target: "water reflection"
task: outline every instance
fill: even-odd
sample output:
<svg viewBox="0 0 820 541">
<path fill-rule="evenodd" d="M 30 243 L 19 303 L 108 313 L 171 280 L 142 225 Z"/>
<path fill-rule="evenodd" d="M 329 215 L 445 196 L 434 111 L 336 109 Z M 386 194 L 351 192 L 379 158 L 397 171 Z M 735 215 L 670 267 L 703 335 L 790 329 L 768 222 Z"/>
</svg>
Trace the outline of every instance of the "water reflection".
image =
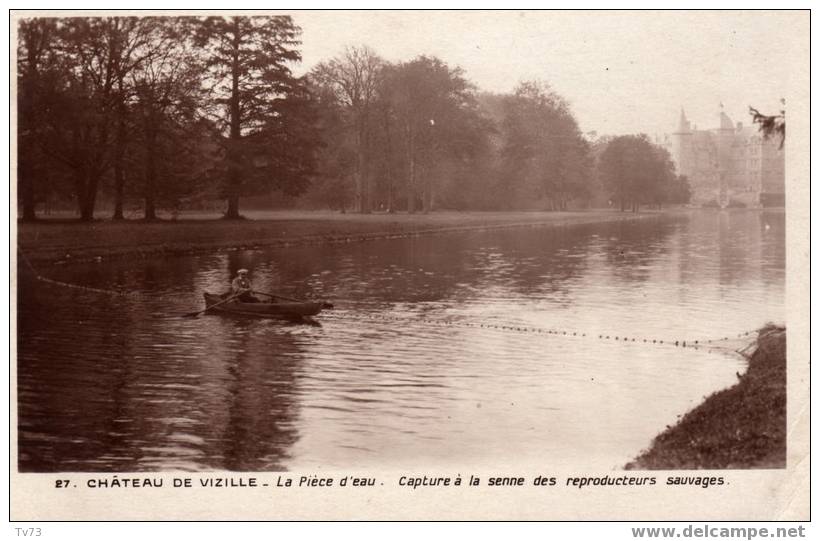
<svg viewBox="0 0 820 541">
<path fill-rule="evenodd" d="M 226 254 L 65 268 L 58 278 L 102 288 L 142 291 L 141 298 L 107 297 L 35 283 L 20 270 L 18 329 L 19 464 L 22 471 L 229 470 L 277 470 L 316 467 L 404 467 L 429 464 L 491 465 L 516 463 L 618 467 L 633 457 L 657 432 L 712 391 L 732 383 L 742 366 L 736 359 L 700 352 L 564 337 L 529 336 L 482 329 L 430 326 L 424 318 L 555 328 L 664 339 L 703 338 L 749 330 L 769 320 L 782 320 L 785 252 L 783 212 L 698 212 L 638 222 L 545 229 L 523 229 L 270 251 L 237 251 Z M 331 298 L 339 310 L 316 326 L 208 315 L 193 319 L 174 316 L 202 307 L 201 291 L 226 291 L 231 278 L 242 266 L 252 271 L 255 289 Z M 378 316 L 371 320 L 344 318 L 344 314 Z"/>
</svg>

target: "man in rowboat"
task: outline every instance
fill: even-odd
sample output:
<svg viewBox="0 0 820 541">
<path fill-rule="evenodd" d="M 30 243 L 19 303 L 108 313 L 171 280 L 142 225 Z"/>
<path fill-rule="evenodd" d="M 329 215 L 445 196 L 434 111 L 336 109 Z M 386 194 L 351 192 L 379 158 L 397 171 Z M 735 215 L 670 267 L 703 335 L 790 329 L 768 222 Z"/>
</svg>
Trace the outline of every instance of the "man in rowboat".
<svg viewBox="0 0 820 541">
<path fill-rule="evenodd" d="M 231 284 L 232 294 L 236 296 L 240 302 L 245 302 L 256 303 L 261 301 L 252 295 L 252 286 L 248 276 L 248 269 L 240 269 Z"/>
</svg>

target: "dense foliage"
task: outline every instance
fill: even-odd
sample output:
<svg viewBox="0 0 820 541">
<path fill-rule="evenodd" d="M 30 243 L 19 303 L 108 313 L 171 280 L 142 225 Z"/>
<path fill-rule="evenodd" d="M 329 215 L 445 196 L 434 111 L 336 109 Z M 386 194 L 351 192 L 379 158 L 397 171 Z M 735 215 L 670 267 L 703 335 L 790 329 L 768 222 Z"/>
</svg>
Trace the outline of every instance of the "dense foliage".
<svg viewBox="0 0 820 541">
<path fill-rule="evenodd" d="M 37 209 L 73 205 L 82 220 L 94 219 L 99 205 L 111 209 L 116 220 L 138 213 L 148 221 L 157 218 L 157 209 L 213 209 L 221 200 L 226 218 L 240 218 L 240 199 L 278 193 L 280 205 L 331 208 L 356 212 L 433 211 L 437 209 L 527 209 L 560 210 L 617 201 L 622 209 L 689 201 L 687 179 L 676 176 L 668 153 L 641 135 L 594 139 L 581 132 L 568 101 L 542 81 L 523 82 L 510 94 L 480 93 L 461 69 L 429 55 L 391 64 L 367 46 L 350 47 L 298 78 L 292 70 L 300 60 L 300 30 L 289 16 L 231 17 L 158 17 L 30 18 L 18 25 L 18 190 L 22 219 L 37 219 Z"/>
<path fill-rule="evenodd" d="M 689 201 L 690 191 L 686 177 L 677 176 L 671 157 L 665 149 L 651 143 L 645 135 L 631 135 L 616 137 L 608 141 L 598 161 L 598 173 L 602 184 L 607 193 L 611 194 L 612 199 L 620 204 L 621 210 L 631 209 L 637 211 L 641 204 L 659 207 L 664 203 L 685 203 Z"/>
<path fill-rule="evenodd" d="M 780 142 L 780 148 L 784 148 L 786 132 L 786 122 L 785 99 L 781 99 L 784 108 L 780 110 L 779 114 L 773 115 L 767 115 L 760 112 L 753 107 L 749 106 L 749 113 L 752 117 L 753 123 L 758 125 L 761 133 L 767 138 L 779 138 Z"/>
</svg>

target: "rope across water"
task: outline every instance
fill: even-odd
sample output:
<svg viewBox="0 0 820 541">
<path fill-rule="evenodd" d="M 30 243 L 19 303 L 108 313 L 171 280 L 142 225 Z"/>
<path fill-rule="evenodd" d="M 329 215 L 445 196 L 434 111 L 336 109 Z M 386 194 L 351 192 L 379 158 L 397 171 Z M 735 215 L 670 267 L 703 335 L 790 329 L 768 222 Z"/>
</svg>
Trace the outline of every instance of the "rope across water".
<svg viewBox="0 0 820 541">
<path fill-rule="evenodd" d="M 592 333 L 575 330 L 554 329 L 517 325 L 509 325 L 490 323 L 480 323 L 468 321 L 458 321 L 442 319 L 399 317 L 377 314 L 363 314 L 346 311 L 344 312 L 329 312 L 321 314 L 323 319 L 351 319 L 392 323 L 429 325 L 439 327 L 455 327 L 491 330 L 526 334 L 547 335 L 567 337 L 585 338 L 624 343 L 637 343 L 686 348 L 698 350 L 704 349 L 710 352 L 713 350 L 742 352 L 746 350 L 748 346 L 738 349 L 729 345 L 732 341 L 739 340 L 744 341 L 753 339 L 757 334 L 756 330 L 744 331 L 735 335 L 716 338 L 700 339 L 681 339 L 675 340 L 619 335 L 611 333 Z"/>
<path fill-rule="evenodd" d="M 66 288 L 84 291 L 97 294 L 122 297 L 134 298 L 155 299 L 157 295 L 151 295 L 136 291 L 131 291 L 107 289 L 97 288 L 89 286 L 57 280 L 45 276 L 38 271 L 24 253 L 18 250 L 18 254 L 21 256 L 23 261 L 32 273 L 37 281 Z M 164 301 L 169 297 L 183 297 L 190 298 L 190 294 L 185 293 L 177 294 L 163 294 Z"/>
<path fill-rule="evenodd" d="M 637 343 L 686 348 L 724 353 L 730 351 L 745 355 L 753 343 L 747 343 L 758 334 L 756 330 L 750 330 L 728 336 L 703 339 L 680 339 L 676 340 L 631 336 L 563 329 L 554 329 L 524 326 L 442 319 L 401 317 L 379 314 L 343 311 L 322 312 L 321 319 L 376 321 L 388 323 L 417 324 L 439 327 L 458 327 L 538 335 L 546 335 L 594 339 L 622 343 Z M 24 253 L 17 251 L 38 281 L 58 286 L 99 294 L 135 298 L 155 299 L 156 295 L 148 295 L 138 292 L 103 289 L 51 279 L 39 273 Z M 739 349 L 730 344 L 736 340 L 746 341 Z M 179 294 L 174 296 L 190 298 L 189 294 Z M 168 295 L 164 295 L 163 300 L 167 302 Z"/>
</svg>

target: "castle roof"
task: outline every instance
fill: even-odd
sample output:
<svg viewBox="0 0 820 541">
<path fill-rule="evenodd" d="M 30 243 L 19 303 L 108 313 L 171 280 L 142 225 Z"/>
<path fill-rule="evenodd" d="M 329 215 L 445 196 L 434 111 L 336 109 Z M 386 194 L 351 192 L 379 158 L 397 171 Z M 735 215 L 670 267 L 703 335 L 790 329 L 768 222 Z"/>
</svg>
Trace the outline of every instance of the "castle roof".
<svg viewBox="0 0 820 541">
<path fill-rule="evenodd" d="M 689 133 L 691 130 L 690 123 L 687 118 L 685 112 L 683 108 L 681 109 L 678 128 L 676 133 Z"/>
<path fill-rule="evenodd" d="M 720 113 L 720 130 L 730 130 L 734 131 L 735 127 L 732 121 L 722 110 Z"/>
</svg>

